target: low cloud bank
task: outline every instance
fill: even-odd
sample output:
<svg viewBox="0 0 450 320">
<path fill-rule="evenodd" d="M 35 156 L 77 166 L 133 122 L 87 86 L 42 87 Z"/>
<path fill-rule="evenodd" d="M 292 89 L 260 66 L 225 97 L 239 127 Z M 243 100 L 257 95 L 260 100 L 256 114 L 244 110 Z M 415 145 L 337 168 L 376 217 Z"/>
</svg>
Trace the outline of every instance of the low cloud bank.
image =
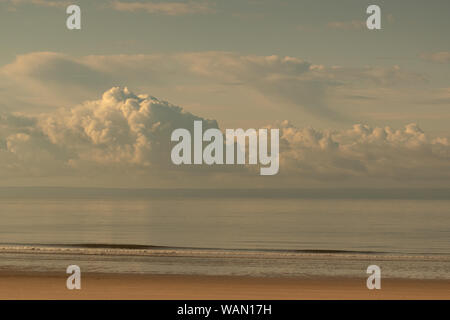
<svg viewBox="0 0 450 320">
<path fill-rule="evenodd" d="M 101 99 L 85 102 L 71 109 L 63 109 L 50 114 L 43 113 L 33 117 L 17 114 L 0 114 L 0 174 L 4 177 L 82 176 L 94 177 L 102 173 L 114 176 L 163 175 L 170 172 L 181 175 L 189 174 L 190 168 L 184 169 L 171 165 L 170 154 L 171 147 L 170 136 L 173 130 L 180 128 L 192 129 L 194 120 L 203 121 L 204 128 L 218 128 L 218 121 L 205 119 L 190 113 L 177 106 L 148 95 L 136 95 L 126 88 L 114 87 L 104 93 Z M 399 129 L 375 127 L 358 124 L 347 130 L 319 130 L 311 128 L 297 128 L 286 120 L 266 127 L 280 129 L 280 174 L 278 178 L 298 179 L 299 185 L 303 179 L 338 181 L 350 178 L 387 178 L 396 180 L 443 181 L 450 179 L 450 143 L 446 137 L 430 137 L 415 124 L 409 124 Z M 254 169 L 244 167 L 238 172 L 209 167 L 213 170 L 204 171 L 202 175 L 214 174 L 237 175 L 242 179 L 242 170 L 249 171 Z"/>
</svg>

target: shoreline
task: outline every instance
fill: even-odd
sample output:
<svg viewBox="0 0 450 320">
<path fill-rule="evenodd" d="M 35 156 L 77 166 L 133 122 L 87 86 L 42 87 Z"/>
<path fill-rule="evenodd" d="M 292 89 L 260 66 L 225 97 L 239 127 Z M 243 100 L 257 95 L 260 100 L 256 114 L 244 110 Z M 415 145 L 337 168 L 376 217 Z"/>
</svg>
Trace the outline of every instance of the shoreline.
<svg viewBox="0 0 450 320">
<path fill-rule="evenodd" d="M 67 290 L 66 285 L 66 280 L 69 275 L 64 273 L 22 272 L 0 271 L 0 300 L 31 299 L 58 300 L 75 299 L 97 299 L 108 300 L 113 299 L 136 300 L 233 300 L 253 299 L 258 300 L 334 300 L 357 299 L 365 300 L 376 299 L 433 299 L 446 300 L 450 299 L 450 280 L 382 279 L 381 290 L 368 290 L 366 286 L 366 278 L 328 277 L 300 278 L 233 276 L 175 275 L 138 274 L 117 274 L 83 273 L 81 277 L 81 290 Z"/>
</svg>

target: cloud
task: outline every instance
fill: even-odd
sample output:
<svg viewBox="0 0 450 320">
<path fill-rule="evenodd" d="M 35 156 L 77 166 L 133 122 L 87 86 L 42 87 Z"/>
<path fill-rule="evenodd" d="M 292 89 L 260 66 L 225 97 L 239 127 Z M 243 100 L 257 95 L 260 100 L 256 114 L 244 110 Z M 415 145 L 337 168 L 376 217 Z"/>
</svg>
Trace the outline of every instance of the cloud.
<svg viewBox="0 0 450 320">
<path fill-rule="evenodd" d="M 170 135 L 175 128 L 185 128 L 192 130 L 194 120 L 202 120 L 205 128 L 217 128 L 217 122 L 201 118 L 183 110 L 181 108 L 147 95 L 135 95 L 126 88 L 115 87 L 105 92 L 101 99 L 87 102 L 70 109 L 61 109 L 58 113 L 47 114 L 43 113 L 33 117 L 29 117 L 21 115 L 3 114 L 0 119 L 0 151 L 3 159 L 10 160 L 2 166 L 2 174 L 7 174 L 8 170 L 14 169 L 15 174 L 29 175 L 68 174 L 76 172 L 88 174 L 94 170 L 109 172 L 133 170 L 137 172 L 151 168 L 170 167 Z"/>
<path fill-rule="evenodd" d="M 0 2 L 8 3 L 9 4 L 13 6 L 16 6 L 28 4 L 39 6 L 48 7 L 66 7 L 70 5 L 72 3 L 69 1 L 62 1 L 42 0 L 1 0 Z"/>
<path fill-rule="evenodd" d="M 93 68 L 87 64 L 60 53 L 46 52 L 40 52 L 35 54 L 23 55 L 18 56 L 16 60 L 13 64 L 7 65 L 1 69 L 2 73 L 10 78 L 20 80 L 37 81 L 48 84 L 57 84 L 62 83 L 72 85 L 78 85 L 91 86 L 95 83 L 106 80 L 100 71 Z"/>
<path fill-rule="evenodd" d="M 136 1 L 132 2 L 126 2 L 117 0 L 112 2 L 111 7 L 115 10 L 119 11 L 138 12 L 146 12 L 150 14 L 160 14 L 172 16 L 175 16 L 191 14 L 200 14 L 213 13 L 214 11 L 211 5 L 208 1 L 198 1 L 176 2 L 157 2 L 153 1 L 139 2 Z"/>
<path fill-rule="evenodd" d="M 398 180 L 444 180 L 450 178 L 450 143 L 448 138 L 431 138 L 415 124 L 408 124 L 404 128 L 395 130 L 389 127 L 373 127 L 361 124 L 357 124 L 347 130 L 318 130 L 311 128 L 297 128 L 285 121 L 274 127 L 281 127 L 280 140 L 281 149 L 280 160 L 280 169 L 287 175 L 309 178 L 328 180 L 334 180 L 356 178 L 363 178 L 366 182 L 378 178 Z"/>
<path fill-rule="evenodd" d="M 351 21 L 341 21 L 329 22 L 327 25 L 328 28 L 342 30 L 362 30 L 366 28 L 366 23 L 363 21 L 357 20 L 353 20 Z"/>
<path fill-rule="evenodd" d="M 128 12 L 145 12 L 149 14 L 159 14 L 163 15 L 176 16 L 192 14 L 201 14 L 214 13 L 215 11 L 212 4 L 207 0 L 175 1 L 124 1 L 116 0 L 112 1 L 108 0 L 104 0 L 110 8 L 117 11 Z M 48 7 L 65 8 L 74 3 L 74 1 L 56 0 L 0 0 L 0 3 L 5 3 L 11 6 L 9 9 L 14 11 L 18 6 L 25 5 L 30 5 Z"/>
<path fill-rule="evenodd" d="M 218 166 L 206 168 L 176 167 L 171 164 L 170 157 L 171 146 L 170 135 L 175 128 L 185 128 L 192 130 L 194 120 L 202 120 L 204 128 L 218 128 L 217 121 L 203 118 L 188 112 L 179 107 L 146 94 L 136 95 L 126 88 L 115 87 L 106 91 L 100 99 L 85 102 L 72 108 L 61 109 L 57 112 L 29 116 L 8 113 L 0 115 L 0 173 L 4 179 L 26 177 L 35 182 L 43 177 L 62 176 L 69 182 L 76 177 L 84 177 L 93 181 L 114 178 L 122 182 L 132 178 L 144 185 L 158 185 L 162 181 L 175 187 L 178 178 L 196 185 L 222 177 L 218 180 L 224 187 L 224 176 L 232 183 L 239 181 L 250 182 L 259 178 L 253 167 L 225 168 Z M 387 127 L 372 127 L 361 124 L 354 125 L 351 129 L 333 130 L 321 130 L 310 128 L 297 128 L 285 120 L 266 127 L 280 129 L 280 175 L 266 182 L 273 187 L 288 182 L 301 186 L 306 181 L 330 181 L 341 182 L 359 179 L 367 183 L 374 179 L 379 179 L 421 183 L 429 181 L 447 183 L 450 177 L 450 143 L 447 137 L 430 137 L 415 124 L 410 124 L 398 130 Z"/>
<path fill-rule="evenodd" d="M 434 53 L 425 53 L 420 55 L 420 57 L 424 60 L 432 62 L 444 64 L 445 63 L 450 63 L 450 52 L 438 52 Z"/>
<path fill-rule="evenodd" d="M 147 95 L 135 95 L 126 88 L 115 87 L 105 92 L 100 100 L 89 101 L 66 112 L 39 118 L 39 126 L 43 134 L 53 144 L 59 146 L 65 146 L 70 143 L 70 153 L 77 156 L 66 160 L 68 165 L 74 167 L 87 164 L 102 166 L 106 165 L 135 166 L 143 168 L 151 166 L 167 166 L 169 162 L 169 143 L 171 132 L 177 128 L 185 128 L 192 130 L 194 120 L 203 120 L 205 128 L 213 127 L 217 128 L 217 123 L 212 120 L 206 120 L 184 111 L 181 108 Z"/>
<path fill-rule="evenodd" d="M 77 57 L 51 52 L 38 52 L 17 56 L 13 62 L 0 68 L 0 83 L 2 79 L 10 86 L 15 86 L 20 92 L 15 99 L 19 96 L 23 99 L 29 95 L 27 103 L 37 100 L 53 106 L 93 98 L 97 93 L 113 86 L 129 86 L 143 88 L 178 88 L 189 85 L 190 90 L 204 91 L 214 85 L 230 95 L 239 90 L 248 96 L 255 92 L 280 108 L 296 108 L 316 117 L 338 121 L 350 118 L 335 107 L 331 107 L 329 101 L 345 88 L 360 87 L 393 87 L 408 84 L 422 83 L 426 80 L 423 76 L 404 70 L 398 66 L 386 67 L 374 67 L 370 66 L 354 68 L 318 65 L 295 57 L 273 55 L 269 56 L 241 55 L 234 53 L 216 51 L 173 54 L 86 56 Z"/>
<path fill-rule="evenodd" d="M 354 30 L 362 30 L 367 29 L 366 21 L 360 20 L 352 20 L 350 21 L 333 21 L 328 23 L 327 26 L 328 28 L 338 30 L 343 30 L 347 31 Z M 388 14 L 386 19 L 389 24 L 391 24 L 395 23 L 395 19 L 393 15 L 392 14 Z"/>
<path fill-rule="evenodd" d="M 96 96 L 99 90 L 103 91 L 113 86 L 114 82 L 109 74 L 104 73 L 75 58 L 63 54 L 50 52 L 39 52 L 34 54 L 19 55 L 13 63 L 4 66 L 0 68 L 0 83 L 4 85 L 5 90 L 0 97 L 0 103 L 5 104 L 7 108 L 22 111 L 32 112 L 53 109 L 64 105 L 77 103 L 82 100 L 90 99 Z"/>
</svg>

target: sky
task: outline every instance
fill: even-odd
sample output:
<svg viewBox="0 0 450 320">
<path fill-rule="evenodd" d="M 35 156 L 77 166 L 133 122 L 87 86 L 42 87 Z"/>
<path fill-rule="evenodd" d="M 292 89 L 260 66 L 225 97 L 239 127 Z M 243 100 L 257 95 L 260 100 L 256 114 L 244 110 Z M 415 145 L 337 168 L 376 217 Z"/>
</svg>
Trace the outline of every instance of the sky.
<svg viewBox="0 0 450 320">
<path fill-rule="evenodd" d="M 450 41 L 448 41 L 450 2 L 445 0 L 426 1 L 406 0 L 388 1 L 236 0 L 146 1 L 104 0 L 90 1 L 0 0 L 0 174 L 3 178 L 0 185 L 44 185 L 142 187 L 197 187 L 242 185 L 250 187 L 387 186 L 448 187 L 450 179 Z M 280 173 L 273 177 L 258 177 L 253 168 L 188 168 L 172 167 L 169 162 L 171 129 L 190 126 L 193 117 L 212 121 L 220 128 L 280 128 Z M 366 9 L 372 3 L 381 7 L 382 30 L 368 30 L 365 25 Z M 81 7 L 82 30 L 67 30 L 65 9 L 71 3 Z"/>
</svg>

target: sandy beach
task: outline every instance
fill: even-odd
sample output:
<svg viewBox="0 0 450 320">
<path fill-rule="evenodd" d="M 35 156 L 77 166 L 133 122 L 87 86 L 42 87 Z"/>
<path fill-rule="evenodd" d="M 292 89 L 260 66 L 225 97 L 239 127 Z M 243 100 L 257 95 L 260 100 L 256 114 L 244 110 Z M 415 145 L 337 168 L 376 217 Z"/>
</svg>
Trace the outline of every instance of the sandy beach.
<svg viewBox="0 0 450 320">
<path fill-rule="evenodd" d="M 450 299 L 450 280 L 427 280 L 383 279 L 381 290 L 367 290 L 364 279 L 338 278 L 266 278 L 215 276 L 140 275 L 106 274 L 82 274 L 82 290 L 66 290 L 66 274 L 30 273 L 0 273 L 0 299 L 162 299 L 239 299 L 372 299 Z"/>
</svg>

